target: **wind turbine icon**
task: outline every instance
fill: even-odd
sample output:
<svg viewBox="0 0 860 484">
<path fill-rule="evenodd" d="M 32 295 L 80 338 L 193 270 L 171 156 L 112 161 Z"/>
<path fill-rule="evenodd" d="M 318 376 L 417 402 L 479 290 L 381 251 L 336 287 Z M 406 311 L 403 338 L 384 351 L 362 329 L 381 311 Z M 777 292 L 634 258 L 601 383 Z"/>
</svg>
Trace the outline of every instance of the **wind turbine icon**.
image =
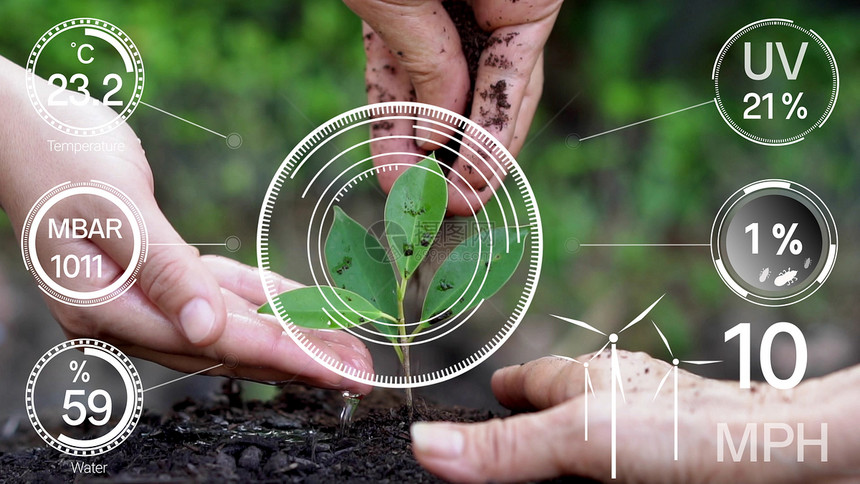
<svg viewBox="0 0 860 484">
<path fill-rule="evenodd" d="M 644 319 L 647 315 L 660 301 L 666 295 L 664 294 L 618 332 L 607 334 L 582 321 L 555 315 L 553 317 L 607 337 L 608 341 L 590 358 L 589 362 L 601 354 L 609 345 L 610 349 L 611 387 L 611 478 L 615 480 L 617 464 L 616 451 L 616 437 L 617 423 L 616 419 L 617 401 L 617 391 L 621 392 L 622 399 L 626 402 L 623 391 L 622 379 L 617 354 L 616 346 L 619 339 L 618 335 Z M 587 439 L 587 395 L 588 389 L 591 385 L 591 380 L 588 371 L 588 362 L 582 363 L 572 358 L 562 357 L 574 361 L 583 365 L 586 373 L 585 384 L 585 399 L 586 441 Z M 591 389 L 593 395 L 593 386 Z"/>
<path fill-rule="evenodd" d="M 678 396 L 678 367 L 679 363 L 698 365 L 707 365 L 721 362 L 721 360 L 678 360 L 674 355 L 666 337 L 652 319 L 653 325 L 673 359 L 672 362 L 673 367 L 666 374 L 662 379 L 652 400 L 655 401 L 668 377 L 674 373 L 674 460 L 678 462 Z"/>
<path fill-rule="evenodd" d="M 592 385 L 589 370 L 589 363 L 600 353 L 595 353 L 587 362 L 581 362 L 574 358 L 561 355 L 552 354 L 551 356 L 574 362 L 583 366 L 585 374 L 584 383 L 584 440 L 588 442 L 588 393 L 590 389 L 593 396 L 596 396 Z M 552 315 L 557 318 L 567 320 L 567 319 Z"/>
</svg>

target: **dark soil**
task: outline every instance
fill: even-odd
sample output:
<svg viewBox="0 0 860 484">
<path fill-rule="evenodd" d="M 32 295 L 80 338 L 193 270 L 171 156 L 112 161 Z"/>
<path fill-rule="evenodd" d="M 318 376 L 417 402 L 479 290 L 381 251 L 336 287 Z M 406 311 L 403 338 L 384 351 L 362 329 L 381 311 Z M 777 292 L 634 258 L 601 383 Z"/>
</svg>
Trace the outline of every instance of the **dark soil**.
<svg viewBox="0 0 860 484">
<path fill-rule="evenodd" d="M 244 401 L 235 393 L 219 395 L 209 402 L 186 400 L 174 405 L 172 414 L 162 416 L 146 411 L 132 435 L 120 447 L 101 456 L 85 458 L 67 456 L 45 445 L 27 425 L 22 425 L 13 439 L 0 443 L 0 482 L 220 482 L 224 481 L 330 483 L 443 482 L 419 466 L 412 453 L 408 418 L 402 391 L 375 389 L 360 405 L 347 435 L 338 435 L 339 417 L 343 400 L 340 393 L 291 384 L 277 399 L 268 402 Z M 417 399 L 414 420 L 482 421 L 499 416 L 487 410 L 432 406 Z M 74 462 L 106 464 L 106 472 L 102 474 L 75 474 L 70 466 Z"/>
<path fill-rule="evenodd" d="M 472 8 L 467 2 L 451 0 L 446 0 L 441 3 L 456 26 L 461 41 L 461 45 L 468 65 L 470 80 L 469 97 L 467 101 L 467 112 L 471 112 L 476 78 L 482 53 L 489 47 L 501 44 L 508 46 L 518 36 L 518 32 L 510 32 L 503 36 L 491 35 L 482 29 L 475 18 Z M 484 101 L 488 99 L 493 102 L 490 108 L 481 107 L 479 113 L 482 119 L 481 124 L 485 127 L 493 127 L 500 130 L 506 126 L 510 120 L 508 112 L 511 106 L 508 100 L 506 81 L 500 80 L 490 86 L 490 90 L 484 89 L 477 93 Z M 486 57 L 484 65 L 504 70 L 513 69 L 515 63 L 504 55 L 490 52 Z"/>
<path fill-rule="evenodd" d="M 470 85 L 467 95 L 465 114 L 472 114 L 477 74 L 484 51 L 499 45 L 510 46 L 518 36 L 519 32 L 509 32 L 503 35 L 494 35 L 483 29 L 476 20 L 472 6 L 461 0 L 442 0 L 442 6 L 454 24 L 460 39 L 461 47 L 468 66 Z M 488 88 L 481 89 L 477 94 L 482 99 L 482 105 L 478 111 L 479 117 L 478 121 L 482 126 L 500 131 L 509 125 L 511 105 L 508 101 L 508 83 L 501 78 Z M 368 93 L 375 92 L 370 97 L 378 102 L 397 101 L 416 101 L 414 88 L 409 94 L 408 99 L 399 99 L 385 88 L 384 83 L 370 82 L 377 76 L 371 76 L 365 87 Z M 524 59 L 512 60 L 502 53 L 489 52 L 484 61 L 484 65 L 502 70 L 516 69 L 516 62 Z M 436 154 L 438 159 L 448 166 L 455 162 L 459 140 L 452 140 L 448 145 L 455 151 L 437 150 Z M 389 122 L 376 122 L 371 127 L 375 137 L 389 132 L 394 126 Z M 397 67 L 386 63 L 381 67 L 372 67 L 373 72 L 383 68 L 392 77 L 396 75 Z M 369 31 L 364 37 L 366 50 L 376 34 Z M 404 52 L 391 52 L 396 56 L 402 56 Z M 440 35 L 449 35 L 443 31 Z"/>
<path fill-rule="evenodd" d="M 234 395 L 224 395 L 205 403 L 186 400 L 175 405 L 171 415 L 144 414 L 132 436 L 116 450 L 95 458 L 76 458 L 59 453 L 41 442 L 28 425 L 22 427 L 16 440 L 4 443 L 0 453 L 0 480 L 11 482 L 123 482 L 182 481 L 219 482 L 228 480 L 306 482 L 441 482 L 418 466 L 411 451 L 408 419 L 401 392 L 378 389 L 371 393 L 358 408 L 353 424 L 345 437 L 338 436 L 339 416 L 343 400 L 341 394 L 292 384 L 274 402 L 244 401 Z M 416 401 L 415 420 L 481 421 L 495 416 L 488 411 L 432 407 Z M 70 464 L 77 461 L 108 465 L 103 475 L 74 475 Z"/>
<path fill-rule="evenodd" d="M 469 70 L 470 82 L 470 91 L 467 105 L 471 106 L 471 94 L 474 90 L 476 77 L 481 55 L 487 44 L 490 34 L 485 31 L 478 25 L 471 6 L 466 2 L 459 0 L 444 0 L 442 4 L 457 29 L 460 38 L 462 49 L 466 59 Z"/>
<path fill-rule="evenodd" d="M 491 85 L 489 90 L 482 90 L 479 94 L 483 100 L 489 99 L 495 102 L 492 109 L 480 108 L 480 113 L 484 120 L 484 127 L 493 126 L 500 129 L 508 123 L 509 119 L 507 111 L 512 105 L 508 102 L 507 89 L 507 84 L 505 80 L 500 80 Z"/>
<path fill-rule="evenodd" d="M 509 33 L 503 36 L 492 35 L 480 26 L 469 3 L 459 0 L 443 0 L 442 5 L 456 27 L 461 43 L 461 47 L 467 62 L 470 81 L 465 113 L 467 117 L 472 111 L 476 80 L 482 54 L 489 47 L 499 44 L 509 45 L 517 37 L 518 33 Z M 500 80 L 492 85 L 490 91 L 484 89 L 477 93 L 483 101 L 491 99 L 491 108 L 480 107 L 479 113 L 481 117 L 480 124 L 486 128 L 491 127 L 501 131 L 510 121 L 509 111 L 511 107 L 507 94 L 507 82 Z M 514 68 L 514 63 L 502 54 L 489 53 L 483 64 L 506 70 Z M 436 150 L 436 157 L 450 167 L 455 162 L 459 140 L 450 142 L 449 146 L 454 149 L 454 153 L 447 150 Z M 472 166 L 466 165 L 470 172 Z"/>
</svg>

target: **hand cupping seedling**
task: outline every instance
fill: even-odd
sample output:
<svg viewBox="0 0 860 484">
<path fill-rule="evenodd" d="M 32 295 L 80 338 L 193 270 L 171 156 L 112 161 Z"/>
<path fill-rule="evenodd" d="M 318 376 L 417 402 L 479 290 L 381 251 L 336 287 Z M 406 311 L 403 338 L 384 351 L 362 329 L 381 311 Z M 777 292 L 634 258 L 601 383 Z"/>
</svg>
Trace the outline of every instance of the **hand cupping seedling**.
<svg viewBox="0 0 860 484">
<path fill-rule="evenodd" d="M 386 201 L 384 215 L 387 252 L 378 238 L 338 207 L 334 206 L 334 219 L 325 244 L 325 259 L 332 286 L 313 286 L 296 289 L 277 295 L 276 305 L 281 305 L 292 323 L 301 327 L 319 329 L 344 329 L 367 324 L 371 325 L 392 343 L 407 379 L 411 376 L 409 348 L 418 334 L 430 327 L 464 313 L 496 293 L 514 273 L 523 255 L 528 229 L 499 227 L 479 231 L 457 245 L 438 268 L 424 297 L 420 321 L 409 322 L 403 313 L 409 281 L 430 252 L 444 219 L 448 194 L 446 180 L 435 157 L 431 156 L 405 171 L 394 183 Z M 266 304 L 258 311 L 275 314 L 270 305 Z M 407 391 L 407 402 L 411 409 L 411 392 Z"/>
</svg>

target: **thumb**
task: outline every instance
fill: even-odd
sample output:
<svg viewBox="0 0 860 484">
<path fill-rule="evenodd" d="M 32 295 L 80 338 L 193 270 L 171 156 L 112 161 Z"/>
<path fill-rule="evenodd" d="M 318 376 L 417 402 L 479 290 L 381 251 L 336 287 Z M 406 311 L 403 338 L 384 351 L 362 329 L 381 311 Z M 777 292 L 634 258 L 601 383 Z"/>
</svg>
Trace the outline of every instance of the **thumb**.
<svg viewBox="0 0 860 484">
<path fill-rule="evenodd" d="M 223 331 L 226 320 L 226 308 L 218 285 L 214 278 L 203 265 L 195 248 L 186 245 L 174 231 L 175 237 L 155 239 L 159 240 L 174 240 L 173 245 L 157 245 L 151 244 L 147 261 L 142 267 L 139 282 L 144 293 L 175 324 L 192 344 L 203 346 L 215 342 Z"/>
<path fill-rule="evenodd" d="M 468 68 L 456 27 L 440 3 L 413 0 L 396 2 L 384 0 L 346 0 L 345 3 L 381 37 L 401 67 L 407 71 L 413 85 L 418 102 L 441 107 L 459 113 L 464 113 L 470 88 Z M 425 126 L 416 132 L 416 136 L 425 140 L 419 146 L 425 149 L 432 148 L 437 144 L 445 145 L 449 140 L 444 134 L 427 130 Z M 446 128 L 441 128 L 442 133 L 447 133 Z M 441 129 L 434 125 L 436 131 Z"/>
<path fill-rule="evenodd" d="M 139 273 L 138 282 L 143 292 L 150 301 L 155 304 L 192 344 L 203 346 L 213 343 L 221 336 L 227 319 L 226 310 L 218 282 L 203 263 L 196 248 L 186 244 L 160 211 L 152 198 L 147 196 L 139 205 L 147 227 L 149 243 L 146 260 Z M 129 260 L 129 247 L 118 240 L 102 239 L 97 242 L 115 261 Z"/>
<path fill-rule="evenodd" d="M 414 454 L 421 465 L 444 479 L 459 482 L 484 482 L 488 481 L 505 482 L 541 479 L 576 472 L 574 459 L 588 459 L 581 454 L 586 451 L 585 446 L 575 452 L 570 447 L 582 440 L 581 429 L 573 415 L 581 415 L 581 411 L 571 408 L 579 405 L 575 400 L 543 412 L 516 416 L 505 419 L 493 419 L 486 422 L 470 424 L 436 423 L 416 422 L 411 428 Z"/>
</svg>

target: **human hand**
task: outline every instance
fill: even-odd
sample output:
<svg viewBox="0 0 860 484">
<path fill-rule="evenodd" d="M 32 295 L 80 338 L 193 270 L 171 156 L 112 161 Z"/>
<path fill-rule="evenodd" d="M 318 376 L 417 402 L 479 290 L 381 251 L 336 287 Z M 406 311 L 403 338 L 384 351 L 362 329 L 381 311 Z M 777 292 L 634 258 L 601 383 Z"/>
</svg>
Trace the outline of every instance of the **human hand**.
<svg viewBox="0 0 860 484">
<path fill-rule="evenodd" d="M 221 366 L 211 373 L 265 381 L 301 380 L 315 385 L 367 393 L 371 387 L 340 377 L 317 364 L 286 335 L 273 317 L 256 314 L 256 308 L 266 300 L 257 270 L 224 258 L 200 257 L 196 249 L 187 245 L 162 213 L 153 195 L 153 177 L 140 142 L 127 124 L 93 140 L 125 149 L 87 153 L 51 150 L 48 140 L 80 141 L 53 129 L 40 119 L 26 98 L 23 69 L 0 57 L 0 172 L 0 204 L 7 213 L 19 238 L 31 206 L 48 190 L 64 182 L 97 180 L 114 186 L 133 200 L 146 224 L 149 242 L 148 257 L 138 276 L 138 282 L 118 299 L 93 307 L 72 306 L 46 297 L 50 309 L 68 337 L 96 337 L 111 342 L 132 355 L 144 357 L 180 371 L 194 372 L 229 361 L 238 363 L 236 367 Z M 102 256 L 102 278 L 76 278 L 66 286 L 79 291 L 92 291 L 119 277 L 132 259 L 129 244 L 115 238 L 66 239 L 43 237 L 37 240 L 38 253 Z M 337 332 L 308 332 L 309 338 L 336 360 L 361 370 L 371 370 L 369 352 L 355 337 Z M 117 207 L 95 196 L 82 203 L 60 203 L 51 208 L 54 218 L 83 218 L 89 221 L 119 216 Z M 111 120 L 116 114 L 104 105 L 79 102 L 62 115 L 67 119 Z M 296 282 L 281 278 L 279 292 L 299 286 Z M 50 93 L 56 88 L 39 79 L 37 87 Z M 82 96 L 66 91 L 63 96 Z"/>
<path fill-rule="evenodd" d="M 777 390 L 767 385 L 754 383 L 752 390 L 740 390 L 735 382 L 705 379 L 679 369 L 679 461 L 673 461 L 674 393 L 668 382 L 654 398 L 660 381 L 672 367 L 643 353 L 619 352 L 620 370 L 623 378 L 626 403 L 618 395 L 617 420 L 617 482 L 672 483 L 722 482 L 838 482 L 840 478 L 855 482 L 860 474 L 855 458 L 860 446 L 853 420 L 860 366 L 817 380 L 810 380 L 792 390 Z M 590 361 L 590 374 L 596 395 L 588 397 L 588 441 L 584 440 L 584 369 L 581 365 L 553 356 L 497 371 L 492 378 L 492 390 L 503 405 L 514 410 L 540 410 L 536 412 L 476 424 L 416 423 L 412 427 L 413 450 L 420 463 L 435 474 L 452 481 L 524 481 L 572 474 L 606 481 L 610 475 L 610 359 L 607 352 Z M 829 422 L 829 462 L 820 462 L 819 447 L 807 447 L 805 463 L 798 463 L 795 446 L 772 449 L 771 462 L 747 462 L 734 462 L 728 451 L 724 462 L 717 462 L 717 422 L 727 422 L 734 442 L 740 442 L 747 423 L 756 423 L 759 430 L 764 422 L 805 423 L 811 438 L 819 438 L 821 422 Z M 588 362 L 589 354 L 577 359 Z"/>
<path fill-rule="evenodd" d="M 207 374 L 234 377 L 272 383 L 301 381 L 318 387 L 340 389 L 367 395 L 371 386 L 347 379 L 326 369 L 303 351 L 283 330 L 275 316 L 257 313 L 258 307 L 267 301 L 257 268 L 250 267 L 228 258 L 210 255 L 199 257 L 195 252 L 191 256 L 196 258 L 219 286 L 226 310 L 226 320 L 222 332 L 214 342 L 204 346 L 191 344 L 180 331 L 147 296 L 137 284 L 121 297 L 98 308 L 74 308 L 53 302 L 52 310 L 69 338 L 96 337 L 115 344 L 128 354 L 144 358 L 183 372 L 190 373 L 224 363 Z M 371 357 L 366 347 L 356 338 L 343 331 L 302 330 L 306 338 L 330 357 L 360 371 L 373 372 Z M 278 294 L 302 286 L 294 281 L 272 274 L 269 279 L 276 282 Z"/>
<path fill-rule="evenodd" d="M 346 4 L 362 19 L 367 59 L 366 76 L 369 103 L 392 101 L 416 101 L 441 107 L 465 115 L 486 129 L 515 156 L 523 145 L 541 94 L 543 79 L 543 49 L 561 5 L 561 0 L 525 0 L 517 2 L 498 2 L 483 0 L 465 3 L 434 1 L 345 0 Z M 461 152 L 449 175 L 448 212 L 454 215 L 468 215 L 480 209 L 506 176 L 501 166 L 492 166 L 483 160 L 476 160 Z M 412 121 L 404 119 L 374 125 L 371 136 L 417 136 L 431 140 L 418 145 L 410 138 L 392 138 L 371 143 L 371 149 L 375 164 L 414 163 L 421 157 L 408 155 L 377 157 L 381 153 L 403 152 L 422 155 L 448 141 L 442 134 L 412 129 Z M 480 53 L 474 85 L 471 112 L 467 113 L 470 85 L 469 65 L 463 51 L 457 29 L 446 8 L 459 14 L 473 14 L 479 28 L 490 35 Z M 398 167 L 378 174 L 381 186 L 387 192 L 402 170 Z"/>
</svg>

